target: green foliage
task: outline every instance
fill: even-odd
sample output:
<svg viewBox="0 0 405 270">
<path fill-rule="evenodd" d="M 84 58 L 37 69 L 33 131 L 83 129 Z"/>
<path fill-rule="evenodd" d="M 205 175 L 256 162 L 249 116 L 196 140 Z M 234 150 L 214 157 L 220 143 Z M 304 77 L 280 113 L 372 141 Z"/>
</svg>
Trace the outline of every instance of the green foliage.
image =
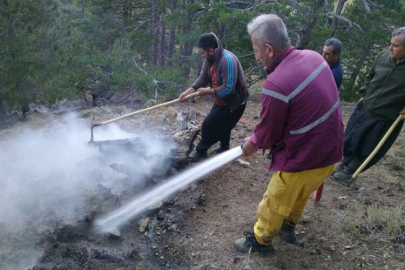
<svg viewBox="0 0 405 270">
<path fill-rule="evenodd" d="M 368 11 L 362 0 L 348 1 L 341 15 L 347 21 L 339 20 L 336 31 L 331 30 L 334 18 L 327 13 L 334 12 L 338 1 L 307 0 L 293 1 L 289 0 L 265 1 L 193 0 L 152 0 L 3 0 L 0 5 L 0 101 L 11 106 L 25 104 L 32 102 L 51 103 L 63 98 L 76 98 L 100 85 L 115 93 L 133 91 L 146 98 L 154 97 L 156 89 L 159 97 L 172 98 L 194 81 L 203 60 L 197 53 L 195 46 L 201 34 L 212 31 L 220 37 L 225 48 L 240 56 L 252 55 L 251 41 L 246 31 L 246 25 L 258 14 L 275 13 L 282 17 L 287 26 L 292 43 L 295 47 L 307 37 L 304 48 L 320 51 L 324 41 L 333 34 L 343 42 L 343 49 L 341 57 L 345 70 L 345 75 L 341 93 L 342 99 L 353 100 L 358 98 L 357 92 L 376 54 L 388 47 L 392 30 L 405 24 L 404 0 L 373 0 Z M 240 59 L 246 71 L 255 61 L 253 56 Z M 250 75 L 254 78 L 263 72 L 258 69 Z M 152 14 L 152 2 L 156 2 L 156 13 Z M 173 51 L 169 51 L 170 42 L 174 44 Z"/>
</svg>

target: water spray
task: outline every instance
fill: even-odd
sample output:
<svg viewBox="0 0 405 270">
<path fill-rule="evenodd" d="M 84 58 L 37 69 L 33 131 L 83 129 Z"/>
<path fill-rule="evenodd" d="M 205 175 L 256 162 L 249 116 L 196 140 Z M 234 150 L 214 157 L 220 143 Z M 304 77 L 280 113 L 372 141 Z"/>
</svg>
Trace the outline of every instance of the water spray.
<svg viewBox="0 0 405 270">
<path fill-rule="evenodd" d="M 121 207 L 109 214 L 95 221 L 94 225 L 97 233 L 106 233 L 118 229 L 129 220 L 132 219 L 147 209 L 153 206 L 172 195 L 177 191 L 182 189 L 197 181 L 206 175 L 228 163 L 241 155 L 242 155 L 242 145 L 229 150 L 213 157 L 171 178 L 161 185 L 130 201 L 125 205 Z"/>
</svg>

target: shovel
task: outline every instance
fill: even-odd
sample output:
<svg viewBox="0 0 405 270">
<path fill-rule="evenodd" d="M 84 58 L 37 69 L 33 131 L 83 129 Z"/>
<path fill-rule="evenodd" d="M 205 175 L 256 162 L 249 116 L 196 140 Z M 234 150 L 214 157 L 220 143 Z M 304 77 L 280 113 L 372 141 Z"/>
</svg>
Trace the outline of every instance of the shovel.
<svg viewBox="0 0 405 270">
<path fill-rule="evenodd" d="M 147 108 L 140 110 L 127 114 L 108 120 L 103 122 L 97 123 L 92 122 L 91 129 L 91 137 L 90 142 L 91 144 L 94 140 L 94 128 L 100 126 L 106 125 L 131 116 L 153 110 L 159 108 L 174 104 L 180 101 L 179 97 L 178 99 L 173 100 L 165 103 L 160 104 Z M 185 99 L 186 99 L 200 95 L 198 91 L 194 93 L 186 96 Z M 94 122 L 94 117 L 93 120 Z"/>
</svg>

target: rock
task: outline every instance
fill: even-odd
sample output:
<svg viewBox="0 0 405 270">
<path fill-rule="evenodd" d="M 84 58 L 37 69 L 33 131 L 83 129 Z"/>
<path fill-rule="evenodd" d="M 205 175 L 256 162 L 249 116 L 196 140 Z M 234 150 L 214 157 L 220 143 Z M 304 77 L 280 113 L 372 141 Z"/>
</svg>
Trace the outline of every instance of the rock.
<svg viewBox="0 0 405 270">
<path fill-rule="evenodd" d="M 172 224 L 174 225 L 171 225 L 170 229 L 171 227 L 171 230 L 176 231 L 177 229 L 177 224 Z"/>
<path fill-rule="evenodd" d="M 150 248 L 152 248 L 152 250 L 156 250 L 158 248 L 154 245 Z"/>
<path fill-rule="evenodd" d="M 145 232 L 145 231 L 147 227 L 149 222 L 149 218 L 145 218 L 143 219 L 142 219 L 138 222 L 139 226 L 139 230 L 141 233 Z"/>
<path fill-rule="evenodd" d="M 156 105 L 156 101 L 154 99 L 150 99 L 142 106 L 145 108 L 146 108 Z"/>
<path fill-rule="evenodd" d="M 183 138 L 182 139 L 183 135 L 183 133 L 184 132 L 180 131 L 174 134 L 174 138 L 177 142 L 181 142 Z"/>
<path fill-rule="evenodd" d="M 136 250 L 132 250 L 130 253 L 129 257 L 134 259 L 137 260 L 143 260 L 145 259 L 143 255 L 138 251 Z"/>
<path fill-rule="evenodd" d="M 178 174 L 178 172 L 174 167 L 170 167 L 167 173 L 169 177 L 170 176 L 173 176 L 177 174 Z"/>
<path fill-rule="evenodd" d="M 352 248 L 352 246 L 345 246 L 345 250 L 351 250 Z"/>
<path fill-rule="evenodd" d="M 85 100 L 88 102 L 93 102 L 94 100 L 93 96 L 90 90 L 87 90 L 85 93 Z"/>
<path fill-rule="evenodd" d="M 336 251 L 336 249 L 334 245 L 331 245 L 329 249 L 331 249 L 329 250 L 333 252 Z"/>
<path fill-rule="evenodd" d="M 114 229 L 110 231 L 109 230 L 110 236 L 118 238 L 121 237 L 121 233 L 118 229 Z"/>
<path fill-rule="evenodd" d="M 159 201 L 161 202 L 159 202 L 152 206 L 147 209 L 151 210 L 156 210 L 162 207 L 163 206 L 163 202 Z"/>
<path fill-rule="evenodd" d="M 237 161 L 242 167 L 247 168 L 250 166 L 250 163 L 241 159 L 237 159 Z"/>
</svg>

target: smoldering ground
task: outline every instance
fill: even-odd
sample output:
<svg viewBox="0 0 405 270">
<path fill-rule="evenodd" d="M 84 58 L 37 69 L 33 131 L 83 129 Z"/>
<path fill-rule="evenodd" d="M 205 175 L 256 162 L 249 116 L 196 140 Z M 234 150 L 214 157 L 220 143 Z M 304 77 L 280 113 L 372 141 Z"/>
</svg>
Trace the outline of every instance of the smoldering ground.
<svg viewBox="0 0 405 270">
<path fill-rule="evenodd" d="M 98 147 L 88 144 L 90 130 L 89 125 L 75 115 L 71 114 L 61 119 L 53 120 L 45 127 L 26 129 L 22 132 L 15 134 L 13 138 L 0 141 L 0 269 L 26 269 L 33 266 L 41 254 L 41 249 L 37 245 L 42 235 L 56 227 L 74 221 L 88 214 L 91 210 L 88 201 L 94 191 L 100 188 L 110 190 L 112 194 L 118 194 L 135 186 L 142 186 L 145 176 L 157 173 L 163 173 L 168 167 L 165 161 L 175 145 L 161 140 L 161 135 L 149 132 L 134 134 L 123 131 L 115 125 L 111 125 L 97 128 L 97 140 L 116 140 L 136 137 L 141 153 L 133 154 L 125 149 L 104 152 L 100 152 Z"/>
</svg>

